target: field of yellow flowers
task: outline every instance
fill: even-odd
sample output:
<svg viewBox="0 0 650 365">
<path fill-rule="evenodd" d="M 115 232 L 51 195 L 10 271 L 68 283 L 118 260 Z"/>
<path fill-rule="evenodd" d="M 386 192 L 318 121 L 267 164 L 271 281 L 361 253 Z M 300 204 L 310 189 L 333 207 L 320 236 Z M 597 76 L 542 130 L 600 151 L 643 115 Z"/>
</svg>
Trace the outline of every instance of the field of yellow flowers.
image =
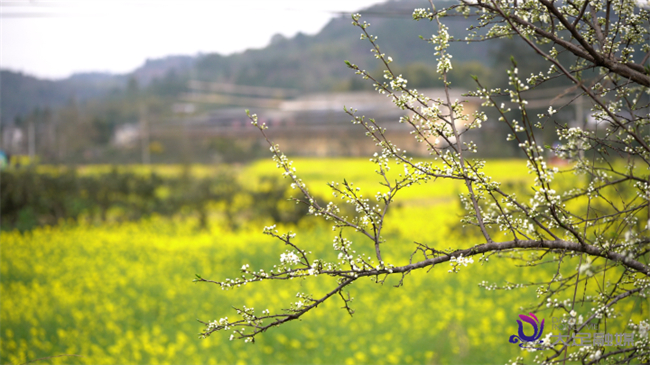
<svg viewBox="0 0 650 365">
<path fill-rule="evenodd" d="M 298 321 L 266 332 L 252 344 L 228 340 L 229 333 L 216 333 L 204 340 L 197 337 L 203 326 L 196 319 L 207 321 L 235 315 L 232 305 L 277 311 L 290 305 L 298 291 L 319 294 L 331 287 L 332 281 L 324 276 L 311 280 L 259 284 L 224 292 L 216 286 L 191 282 L 195 275 L 217 280 L 238 275 L 240 266 L 249 263 L 252 269 L 273 267 L 286 247 L 261 233 L 263 226 L 251 223 L 233 231 L 220 223 L 218 211 L 211 218 L 209 228 L 201 230 L 193 218 L 150 218 L 142 221 L 104 224 L 66 223 L 25 232 L 3 232 L 0 262 L 0 364 L 21 364 L 42 358 L 37 364 L 361 364 L 504 363 L 515 356 L 529 356 L 507 341 L 517 331 L 516 316 L 536 300 L 535 288 L 487 291 L 476 284 L 484 279 L 502 285 L 508 282 L 537 282 L 549 279 L 553 269 L 516 268 L 505 258 L 471 265 L 456 273 L 448 273 L 448 266 L 408 274 L 402 287 L 394 287 L 399 277 L 382 285 L 363 281 L 349 288 L 355 315 L 350 317 L 336 297 Z M 472 240 L 472 232 L 463 234 L 456 224 L 460 211 L 456 197 L 463 187 L 445 182 L 441 184 L 418 186 L 402 195 L 401 205 L 390 213 L 386 233 L 387 261 L 396 265 L 405 264 L 416 240 L 444 248 L 457 246 L 457 240 Z M 297 169 L 319 195 L 327 194 L 326 181 L 345 179 L 370 190 L 378 188 L 372 165 L 362 160 L 340 159 L 318 160 L 296 160 Z M 296 226 L 277 228 L 298 232 L 297 239 L 316 254 L 330 255 L 332 229 L 313 220 L 303 220 Z M 492 175 L 516 183 L 530 182 L 523 161 L 505 161 L 496 163 Z M 240 168 L 244 183 L 256 176 L 275 173 L 273 163 L 263 162 Z M 552 312 L 542 312 L 541 317 L 549 318 Z M 196 169 L 209 173 L 208 167 Z"/>
</svg>

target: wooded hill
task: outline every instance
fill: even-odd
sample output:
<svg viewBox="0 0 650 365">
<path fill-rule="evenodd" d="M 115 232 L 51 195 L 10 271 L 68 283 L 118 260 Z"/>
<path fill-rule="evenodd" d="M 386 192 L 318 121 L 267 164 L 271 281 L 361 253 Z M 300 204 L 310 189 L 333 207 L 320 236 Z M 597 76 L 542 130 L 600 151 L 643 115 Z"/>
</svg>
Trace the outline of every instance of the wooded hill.
<svg viewBox="0 0 650 365">
<path fill-rule="evenodd" d="M 372 90 L 372 83 L 355 75 L 343 62 L 347 59 L 381 78 L 381 63 L 372 55 L 368 42 L 359 40 L 360 31 L 352 26 L 349 14 L 343 14 L 331 20 L 317 35 L 299 34 L 289 39 L 276 34 L 267 47 L 231 55 L 205 54 L 194 56 L 172 56 L 148 61 L 130 74 L 120 75 L 97 73 L 76 74 L 63 80 L 41 80 L 28 75 L 5 70 L 0 75 L 0 106 L 3 131 L 13 128 L 27 129 L 30 123 L 35 124 L 41 139 L 50 143 L 40 143 L 37 152 L 45 161 L 62 162 L 72 155 L 94 155 L 89 150 L 107 146 L 119 125 L 138 123 L 144 104 L 151 121 L 175 117 L 174 107 L 189 90 L 190 80 L 230 85 L 291 89 L 297 95 L 314 92 L 335 92 L 357 90 Z M 437 31 L 437 24 L 426 21 L 415 22 L 412 18 L 413 8 L 427 7 L 427 2 L 419 0 L 388 1 L 359 12 L 371 25 L 369 32 L 377 37 L 382 51 L 394 59 L 393 69 L 407 77 L 410 86 L 422 89 L 443 86 L 435 70 L 434 47 L 425 40 Z M 448 78 L 455 89 L 467 90 L 476 86 L 470 75 L 478 75 L 484 85 L 500 85 L 506 82 L 505 69 L 511 65 L 510 57 L 517 48 L 512 45 L 516 41 L 506 39 L 496 42 L 453 42 L 450 49 L 456 63 Z M 451 13 L 445 21 L 452 36 L 462 37 L 473 20 Z M 523 60 L 521 70 L 540 62 L 538 58 L 517 53 L 518 60 Z M 242 105 L 223 103 L 199 105 L 197 112 Z M 7 149 L 8 137 L 3 135 L 2 148 Z M 449 5 L 447 1 L 438 1 L 440 6 Z M 491 69 L 500 69 L 503 73 L 496 73 Z M 52 133 L 63 134 L 56 138 Z"/>
<path fill-rule="evenodd" d="M 3 69 L 0 76 L 2 84 L 0 100 L 2 124 L 12 121 L 18 116 L 25 116 L 36 108 L 56 108 L 74 101 L 80 104 L 90 100 L 110 98 L 126 92 L 130 77 L 148 93 L 158 96 L 172 96 L 184 91 L 190 77 L 200 80 L 242 85 L 276 87 L 297 89 L 303 92 L 349 90 L 371 87 L 356 78 L 344 64 L 343 60 L 349 60 L 369 70 L 377 69 L 379 65 L 370 52 L 368 44 L 359 40 L 359 31 L 350 25 L 350 16 L 346 14 L 334 18 L 316 35 L 299 34 L 292 38 L 276 35 L 267 47 L 226 56 L 215 54 L 191 56 L 173 56 L 149 61 L 128 75 L 115 75 L 103 73 L 76 74 L 63 80 L 45 80 Z M 433 47 L 417 37 L 430 37 L 436 30 L 435 25 L 428 22 L 414 22 L 411 15 L 414 8 L 426 5 L 424 1 L 402 0 L 377 5 L 360 12 L 371 25 L 370 31 L 378 37 L 382 49 L 393 57 L 395 63 L 413 76 L 411 82 L 431 87 L 437 85 L 437 78 L 430 72 L 434 66 Z M 457 42 L 451 50 L 455 60 L 472 63 L 468 68 L 479 74 L 482 66 L 489 66 L 490 51 L 486 44 L 480 43 L 469 45 Z M 449 23 L 451 34 L 461 34 L 469 24 L 469 20 L 456 16 Z"/>
</svg>

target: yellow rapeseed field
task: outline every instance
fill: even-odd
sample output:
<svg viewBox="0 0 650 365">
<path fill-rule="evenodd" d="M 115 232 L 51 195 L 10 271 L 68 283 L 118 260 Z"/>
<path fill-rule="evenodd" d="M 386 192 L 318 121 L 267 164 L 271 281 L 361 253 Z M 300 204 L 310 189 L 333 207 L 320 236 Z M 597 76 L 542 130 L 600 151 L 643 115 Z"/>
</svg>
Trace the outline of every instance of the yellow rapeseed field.
<svg viewBox="0 0 650 365">
<path fill-rule="evenodd" d="M 449 265 L 409 274 L 400 288 L 394 287 L 400 277 L 391 278 L 381 285 L 364 280 L 348 288 L 356 314 L 351 318 L 335 297 L 299 321 L 267 331 L 252 344 L 228 340 L 229 333 L 216 333 L 204 340 L 197 337 L 202 327 L 197 319 L 208 321 L 226 316 L 237 317 L 232 305 L 277 311 L 289 306 L 298 291 L 319 295 L 332 288 L 333 281 L 325 276 L 310 280 L 260 283 L 224 292 L 218 286 L 191 282 L 195 275 L 217 280 L 238 276 L 241 265 L 250 263 L 251 269 L 271 268 L 285 250 L 281 243 L 261 234 L 262 227 L 252 223 L 233 231 L 220 224 L 215 214 L 208 230 L 199 230 L 195 220 L 152 218 L 143 221 L 94 225 L 81 223 L 39 228 L 27 233 L 3 232 L 0 262 L 0 364 L 21 364 L 44 357 L 67 355 L 41 360 L 37 364 L 385 364 L 482 363 L 504 363 L 510 358 L 529 355 L 507 341 L 517 330 L 516 318 L 536 300 L 535 288 L 488 291 L 476 285 L 484 279 L 498 284 L 548 281 L 556 268 L 518 268 L 506 257 L 470 265 L 457 273 L 448 273 Z M 404 204 L 390 213 L 386 234 L 386 260 L 396 265 L 406 264 L 415 240 L 443 249 L 467 244 L 474 236 L 454 226 L 460 213 L 456 195 L 462 187 L 446 182 L 440 186 L 422 186 L 405 193 Z M 359 160 L 303 160 L 296 161 L 297 168 L 320 195 L 326 195 L 324 181 L 346 179 L 368 189 L 375 189 L 372 164 Z M 277 227 L 298 232 L 297 241 L 318 255 L 329 258 L 333 233 L 330 227 L 306 219 L 296 227 Z M 520 181 L 529 181 L 524 164 L 518 160 L 497 163 L 493 174 Z M 247 177 L 274 173 L 273 163 L 263 162 L 239 169 Z M 365 242 L 359 240 L 357 250 L 371 252 Z M 536 313 L 550 322 L 550 310 Z"/>
</svg>

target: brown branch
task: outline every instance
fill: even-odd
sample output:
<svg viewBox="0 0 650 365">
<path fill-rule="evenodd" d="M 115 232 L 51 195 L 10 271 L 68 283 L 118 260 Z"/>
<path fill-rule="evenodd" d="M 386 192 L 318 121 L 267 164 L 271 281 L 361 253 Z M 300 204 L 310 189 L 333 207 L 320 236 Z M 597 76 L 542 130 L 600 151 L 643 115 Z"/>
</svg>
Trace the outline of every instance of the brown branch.
<svg viewBox="0 0 650 365">
<path fill-rule="evenodd" d="M 514 15 L 504 13 L 501 9 L 496 6 L 491 6 L 482 2 L 476 5 L 468 4 L 468 5 L 486 8 L 489 11 L 498 14 L 505 19 L 509 19 L 522 26 L 532 29 L 536 34 L 557 44 L 569 51 L 575 55 L 588 61 L 597 66 L 605 67 L 612 72 L 629 79 L 641 85 L 650 87 L 650 77 L 630 66 L 618 62 L 614 59 L 603 56 L 594 49 L 559 11 L 552 3 L 546 0 L 540 0 L 549 10 L 571 33 L 581 45 L 577 45 L 565 40 L 556 34 L 547 31 L 539 27 L 534 24 Z"/>
<path fill-rule="evenodd" d="M 392 272 L 402 272 L 434 265 L 448 261 L 453 257 L 461 256 L 461 254 L 465 257 L 486 253 L 514 249 L 540 249 L 563 250 L 586 253 L 590 255 L 609 259 L 613 261 L 618 262 L 633 270 L 644 274 L 650 277 L 650 267 L 625 255 L 615 252 L 604 250 L 589 244 L 583 244 L 562 240 L 512 240 L 514 241 L 497 242 L 493 242 L 482 244 L 463 250 L 458 250 L 446 256 L 442 256 L 425 260 L 412 264 L 400 267 L 391 268 Z M 367 275 L 384 274 L 388 270 L 372 270 Z"/>
</svg>

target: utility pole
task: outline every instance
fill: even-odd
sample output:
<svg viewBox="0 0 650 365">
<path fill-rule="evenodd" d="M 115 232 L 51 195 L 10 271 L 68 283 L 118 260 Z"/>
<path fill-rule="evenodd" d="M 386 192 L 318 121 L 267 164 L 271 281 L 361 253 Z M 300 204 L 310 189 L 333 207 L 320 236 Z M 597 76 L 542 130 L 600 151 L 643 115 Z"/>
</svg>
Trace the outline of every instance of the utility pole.
<svg viewBox="0 0 650 365">
<path fill-rule="evenodd" d="M 149 128 L 147 118 L 147 110 L 146 105 L 141 102 L 140 107 L 140 127 L 142 150 L 142 164 L 146 165 L 150 164 L 149 132 Z"/>
<path fill-rule="evenodd" d="M 56 112 L 52 112 L 50 116 L 49 123 L 48 128 L 49 126 L 49 133 L 50 141 L 49 152 L 53 161 L 57 161 L 57 155 L 56 157 L 57 151 L 57 119 L 58 117 Z"/>
<path fill-rule="evenodd" d="M 190 144 L 190 128 L 189 124 L 190 120 L 190 116 L 194 113 L 194 104 L 186 104 L 183 108 L 182 131 L 182 138 L 181 142 L 182 154 L 182 163 L 187 165 L 191 164 L 193 156 L 192 152 L 192 148 Z M 190 82 L 196 78 L 196 71 L 193 63 L 189 71 L 190 75 Z M 188 86 L 190 89 L 190 100 L 193 100 L 194 92 L 195 90 Z"/>
<path fill-rule="evenodd" d="M 35 151 L 35 120 L 34 120 L 37 116 L 36 114 L 28 119 L 27 131 L 28 137 L 28 153 L 30 161 L 30 163 L 34 163 L 34 159 L 36 154 Z"/>
</svg>

